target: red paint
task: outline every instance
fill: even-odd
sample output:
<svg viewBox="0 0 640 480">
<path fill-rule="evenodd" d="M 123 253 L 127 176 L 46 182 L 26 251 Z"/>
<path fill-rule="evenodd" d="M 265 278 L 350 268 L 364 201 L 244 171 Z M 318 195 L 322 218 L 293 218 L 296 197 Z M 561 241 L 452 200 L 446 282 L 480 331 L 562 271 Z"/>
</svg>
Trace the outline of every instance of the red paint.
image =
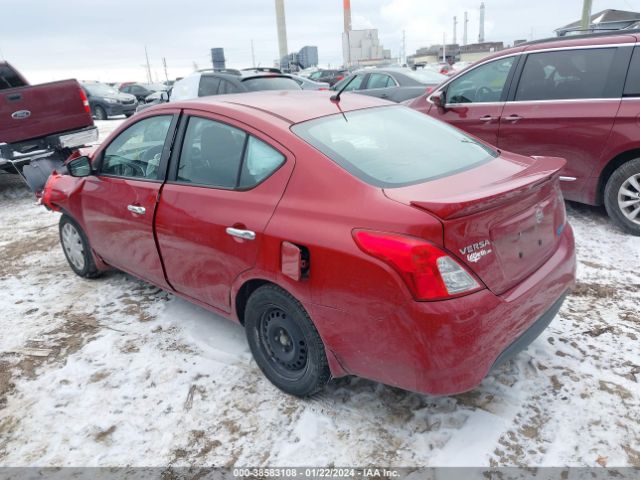
<svg viewBox="0 0 640 480">
<path fill-rule="evenodd" d="M 606 167 L 615 165 L 621 155 L 630 154 L 629 159 L 639 157 L 640 137 L 637 133 L 640 98 L 627 98 L 622 101 L 622 82 L 619 88 L 619 95 L 613 98 L 573 101 L 552 100 L 520 102 L 514 101 L 515 87 L 519 80 L 516 72 L 511 84 L 511 91 L 505 101 L 473 104 L 461 104 L 445 109 L 434 106 L 429 100 L 430 91 L 406 104 L 410 107 L 456 126 L 501 149 L 524 155 L 557 156 L 568 160 L 561 176 L 575 177 L 576 181 L 561 182 L 563 194 L 567 199 L 594 205 L 601 205 L 603 191 L 611 170 Z M 528 52 L 603 45 L 634 44 L 640 39 L 640 35 L 629 33 L 531 44 L 504 50 L 485 58 L 479 63 L 516 55 L 516 59 L 525 57 Z M 622 81 L 629 65 L 627 60 L 621 61 Z M 472 70 L 472 66 L 453 76 L 458 79 Z"/>
<path fill-rule="evenodd" d="M 573 238 L 558 191 L 560 160 L 531 158 L 505 154 L 474 169 L 420 185 L 384 190 L 359 181 L 290 131 L 291 124 L 324 115 L 341 114 L 326 92 L 264 92 L 211 98 L 150 108 L 145 117 L 178 110 L 218 119 L 253 134 L 280 152 L 287 160 L 272 176 L 250 191 L 232 191 L 165 182 L 146 182 L 91 176 L 81 180 L 64 175 L 52 185 L 51 202 L 76 219 L 85 230 L 98 257 L 211 310 L 239 322 L 236 300 L 241 289 L 250 280 L 270 281 L 286 289 L 306 307 L 324 342 L 333 375 L 355 374 L 414 391 L 447 395 L 475 388 L 501 352 L 541 316 L 575 281 L 575 258 Z M 476 280 L 478 287 L 452 296 L 442 284 L 442 271 L 433 268 L 440 257 L 449 257 Z M 282 247 L 289 244 L 305 247 L 310 257 L 309 273 L 299 278 L 291 274 L 294 252 Z M 343 112 L 389 105 L 369 96 L 345 95 L 339 105 Z M 255 231 L 255 241 L 240 240 L 224 233 L 230 226 Z M 125 209 L 133 201 L 155 213 L 138 219 Z M 372 237 L 395 240 L 374 246 L 353 232 L 375 232 Z M 474 243 L 491 246 L 493 253 L 474 261 Z M 93 155 L 96 159 L 118 133 L 114 132 Z M 133 116 L 118 131 L 139 119 Z"/>
</svg>

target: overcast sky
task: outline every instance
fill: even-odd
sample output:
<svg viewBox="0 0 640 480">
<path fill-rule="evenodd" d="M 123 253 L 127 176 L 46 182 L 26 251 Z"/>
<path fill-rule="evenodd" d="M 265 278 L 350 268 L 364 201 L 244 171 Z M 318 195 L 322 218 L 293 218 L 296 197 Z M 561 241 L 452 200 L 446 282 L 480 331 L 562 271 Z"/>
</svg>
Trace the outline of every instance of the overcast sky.
<svg viewBox="0 0 640 480">
<path fill-rule="evenodd" d="M 109 81 L 146 80 L 144 46 L 148 49 L 153 76 L 163 80 L 162 57 L 166 58 L 170 78 L 185 75 L 194 69 L 194 63 L 200 68 L 211 67 L 209 48 L 224 47 L 228 67 L 246 67 L 252 64 L 251 40 L 253 40 L 256 64 L 271 66 L 278 53 L 274 0 L 21 0 L 0 0 L 2 19 L 0 31 L 0 58 L 6 58 L 33 83 L 71 77 Z M 477 41 L 479 0 L 352 0 L 353 28 L 378 28 L 381 42 L 395 56 L 399 55 L 404 29 L 408 55 L 420 47 L 442 42 L 443 32 L 451 42 L 453 16 L 458 15 L 458 42 L 462 40 L 462 20 L 465 10 L 469 12 L 469 42 Z M 553 30 L 580 18 L 583 0 L 486 0 L 486 40 L 510 43 L 517 39 L 542 38 L 553 35 Z M 337 65 L 342 63 L 341 36 L 343 25 L 341 0 L 285 0 L 289 52 L 307 45 L 318 45 L 321 65 Z M 593 13 L 607 8 L 640 11 L 640 0 L 594 0 Z"/>
</svg>

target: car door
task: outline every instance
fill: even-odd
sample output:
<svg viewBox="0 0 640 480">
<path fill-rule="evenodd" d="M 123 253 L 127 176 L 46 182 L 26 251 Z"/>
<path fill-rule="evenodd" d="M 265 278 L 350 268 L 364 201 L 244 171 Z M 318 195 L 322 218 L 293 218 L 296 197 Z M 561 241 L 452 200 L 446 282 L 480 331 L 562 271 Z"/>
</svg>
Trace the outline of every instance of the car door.
<svg viewBox="0 0 640 480">
<path fill-rule="evenodd" d="M 631 47 L 615 47 L 591 48 L 544 51 L 528 54 L 523 60 L 522 72 L 512 97 L 506 104 L 501 117 L 498 146 L 503 149 L 530 156 L 537 155 L 557 156 L 567 159 L 567 164 L 563 172 L 563 191 L 568 199 L 578 200 L 589 176 L 596 165 L 607 143 L 616 115 L 620 106 L 624 81 L 631 54 Z"/>
<path fill-rule="evenodd" d="M 368 77 L 365 89 L 361 93 L 383 99 L 391 99 L 392 91 L 398 87 L 397 82 L 389 75 L 385 73 L 370 73 Z"/>
<path fill-rule="evenodd" d="M 169 179 L 163 188 L 156 218 L 157 239 L 169 282 L 177 292 L 226 312 L 231 312 L 230 296 L 231 286 L 238 275 L 254 266 L 263 240 L 264 230 L 282 196 L 293 167 L 294 157 L 280 145 L 254 128 L 218 116 L 190 110 L 181 125 L 178 139 L 183 147 L 172 154 Z"/>
<path fill-rule="evenodd" d="M 153 232 L 154 212 L 161 187 L 164 180 L 168 157 L 179 110 L 143 116 L 122 131 L 96 153 L 94 162 L 97 173 L 86 178 L 82 194 L 82 212 L 84 229 L 95 252 L 110 265 L 133 274 L 164 288 L 168 287 L 164 275 Z"/>
<path fill-rule="evenodd" d="M 429 110 L 428 115 L 451 124 L 480 138 L 493 145 L 497 145 L 500 119 L 505 102 L 509 86 L 516 64 L 517 56 L 512 55 L 483 63 L 469 71 L 456 78 L 439 90 L 445 93 L 445 103 L 443 107 L 432 106 Z"/>
</svg>

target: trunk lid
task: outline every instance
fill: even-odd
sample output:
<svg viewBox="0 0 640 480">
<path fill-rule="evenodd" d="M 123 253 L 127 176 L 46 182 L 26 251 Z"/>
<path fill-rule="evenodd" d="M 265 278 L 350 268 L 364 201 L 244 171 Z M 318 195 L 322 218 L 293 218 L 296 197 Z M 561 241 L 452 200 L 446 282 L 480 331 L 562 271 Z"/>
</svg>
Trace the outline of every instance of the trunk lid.
<svg viewBox="0 0 640 480">
<path fill-rule="evenodd" d="M 488 288 L 497 294 L 502 294 L 525 279 L 547 261 L 556 249 L 566 220 L 563 200 L 559 184 L 559 174 L 566 161 L 556 157 L 524 157 L 503 152 L 500 157 L 479 167 L 443 178 L 407 187 L 384 189 L 385 195 L 392 199 L 432 213 L 443 222 L 443 245 L 483 281 Z"/>
</svg>

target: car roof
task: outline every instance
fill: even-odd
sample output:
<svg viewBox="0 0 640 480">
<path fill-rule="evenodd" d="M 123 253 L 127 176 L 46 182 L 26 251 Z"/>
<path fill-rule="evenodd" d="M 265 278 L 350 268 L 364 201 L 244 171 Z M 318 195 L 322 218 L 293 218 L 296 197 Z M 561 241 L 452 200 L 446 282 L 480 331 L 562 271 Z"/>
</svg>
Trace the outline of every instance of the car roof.
<svg viewBox="0 0 640 480">
<path fill-rule="evenodd" d="M 500 50 L 471 65 L 496 58 L 500 58 L 514 53 L 537 51 L 575 47 L 585 47 L 603 45 L 610 45 L 630 43 L 637 43 L 640 39 L 640 30 L 622 30 L 618 32 L 610 32 L 579 35 L 574 35 L 562 37 L 554 37 L 523 43 L 508 49 Z"/>
<path fill-rule="evenodd" d="M 333 102 L 330 97 L 336 92 L 300 90 L 282 90 L 280 91 L 264 91 L 203 97 L 171 103 L 171 108 L 193 108 L 205 110 L 212 110 L 216 105 L 229 108 L 240 108 L 244 110 L 252 110 L 254 114 L 264 117 L 274 117 L 291 124 L 299 123 L 321 117 L 351 111 L 369 108 L 394 105 L 387 101 L 364 95 L 348 93 L 341 95 L 339 103 Z"/>
</svg>

